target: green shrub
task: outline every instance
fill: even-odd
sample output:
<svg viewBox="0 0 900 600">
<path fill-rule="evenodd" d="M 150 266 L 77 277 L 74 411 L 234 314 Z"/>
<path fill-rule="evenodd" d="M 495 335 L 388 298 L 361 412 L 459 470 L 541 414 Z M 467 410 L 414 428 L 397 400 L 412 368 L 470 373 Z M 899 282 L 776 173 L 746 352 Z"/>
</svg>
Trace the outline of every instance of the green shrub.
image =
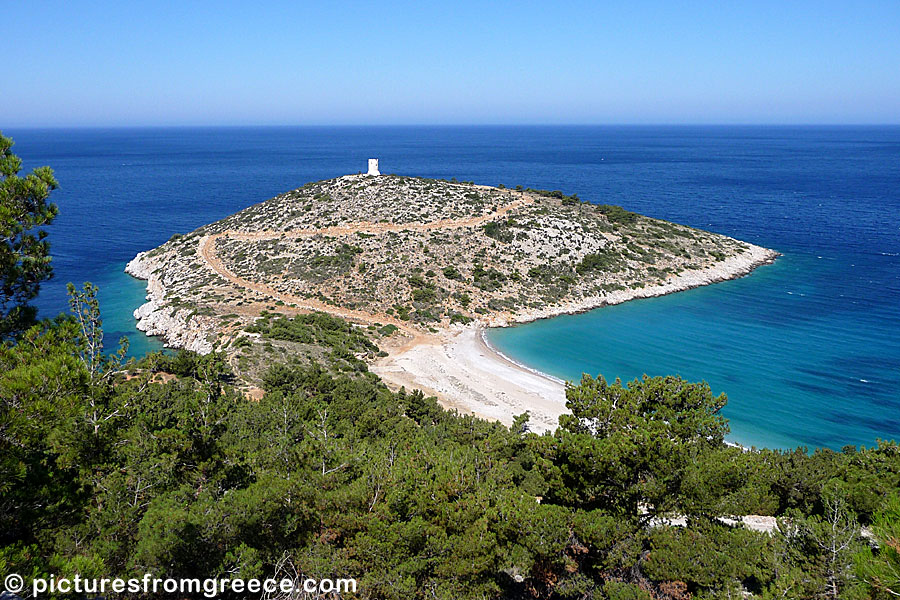
<svg viewBox="0 0 900 600">
<path fill-rule="evenodd" d="M 514 234 L 508 228 L 508 224 L 505 222 L 496 222 L 492 221 L 484 224 L 482 227 L 484 234 L 503 243 L 510 243 L 514 238 Z"/>
<path fill-rule="evenodd" d="M 414 289 L 412 293 L 413 301 L 417 302 L 421 302 L 428 303 L 433 302 L 436 298 L 436 293 L 434 289 L 430 288 L 421 288 L 417 289 Z"/>
<path fill-rule="evenodd" d="M 383 336 L 389 336 L 396 332 L 399 328 L 393 324 L 387 324 L 378 329 L 378 332 Z"/>
<path fill-rule="evenodd" d="M 427 286 L 428 282 L 421 276 L 416 274 L 409 277 L 408 281 L 412 287 L 417 288 L 422 288 Z"/>
<path fill-rule="evenodd" d="M 472 318 L 467 316 L 460 313 L 452 313 L 450 316 L 450 323 L 453 324 L 458 323 L 467 324 L 472 322 L 473 320 Z"/>
<path fill-rule="evenodd" d="M 557 199 L 561 200 L 563 205 L 575 205 L 580 203 L 581 201 L 576 194 L 570 195 L 565 195 L 561 190 L 547 190 L 527 188 L 527 191 L 545 197 Z"/>
<path fill-rule="evenodd" d="M 635 223 L 639 216 L 638 214 L 627 210 L 620 206 L 616 205 L 602 204 L 604 205 L 597 205 L 596 210 L 605 216 L 612 223 L 627 225 Z"/>
<path fill-rule="evenodd" d="M 622 270 L 622 259 L 614 253 L 607 250 L 602 251 L 585 255 L 583 259 L 576 265 L 576 270 L 579 274 L 583 274 L 595 271 L 615 272 Z"/>
<path fill-rule="evenodd" d="M 320 312 L 298 315 L 293 318 L 281 317 L 274 319 L 267 313 L 245 330 L 249 332 L 259 333 L 265 338 L 275 339 L 308 344 L 316 344 L 331 348 L 339 347 L 354 352 L 374 352 L 378 350 L 361 329 L 353 326 L 343 319 Z"/>
</svg>

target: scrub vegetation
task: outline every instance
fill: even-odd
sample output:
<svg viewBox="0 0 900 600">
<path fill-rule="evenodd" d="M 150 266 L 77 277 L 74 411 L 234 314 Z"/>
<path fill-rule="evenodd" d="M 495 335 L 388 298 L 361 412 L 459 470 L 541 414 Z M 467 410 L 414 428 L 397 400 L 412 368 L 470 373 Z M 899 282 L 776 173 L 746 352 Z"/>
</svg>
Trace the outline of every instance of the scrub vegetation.
<svg viewBox="0 0 900 600">
<path fill-rule="evenodd" d="M 236 389 L 233 369 L 223 353 L 154 355 L 125 363 L 123 349 L 104 353 L 100 310 L 93 285 L 82 290 L 70 289 L 72 313 L 9 333 L 0 346 L 0 571 L 34 576 L 222 578 L 266 577 L 285 564 L 310 578 L 356 578 L 358 599 L 545 598 L 678 600 L 692 598 L 892 598 L 900 593 L 900 447 L 888 441 L 871 448 L 806 451 L 743 450 L 723 443 L 729 427 L 720 412 L 727 399 L 677 377 L 646 378 L 626 384 L 587 377 L 567 390 L 568 414 L 553 434 L 531 434 L 525 414 L 510 427 L 445 410 L 419 391 L 390 391 L 357 357 L 377 351 L 375 341 L 393 326 L 359 327 L 319 313 L 288 318 L 267 313 L 233 338 L 235 345 L 298 344 L 311 350 L 304 361 L 271 353 L 257 363 L 265 393 L 251 401 Z M 778 525 L 772 532 L 753 531 L 729 516 L 775 515 Z M 9 305 L 28 306 L 8 292 L 21 272 L 7 269 L 0 291 Z M 411 289 L 424 290 L 441 274 L 404 273 Z M 482 279 L 491 281 L 491 266 L 484 265 Z M 321 362 L 334 352 L 342 362 Z"/>
<path fill-rule="evenodd" d="M 744 253 L 749 245 L 727 237 L 637 215 L 617 206 L 593 204 L 558 191 L 496 188 L 468 183 L 387 175 L 375 177 L 349 176 L 310 184 L 248 208 L 222 220 L 172 240 L 147 254 L 166 273 L 166 296 L 187 305 L 212 308 L 213 312 L 233 312 L 233 306 L 264 303 L 275 295 L 301 302 L 305 299 L 324 299 L 330 306 L 381 315 L 403 312 L 405 320 L 424 329 L 449 324 L 456 314 L 472 318 L 486 315 L 543 309 L 606 294 L 612 290 L 636 289 L 663 283 L 678 274 L 706 269 L 722 259 Z M 206 242 L 224 270 L 245 285 L 237 285 L 206 269 L 199 249 Z M 252 289 L 252 283 L 267 286 L 268 296 Z"/>
</svg>

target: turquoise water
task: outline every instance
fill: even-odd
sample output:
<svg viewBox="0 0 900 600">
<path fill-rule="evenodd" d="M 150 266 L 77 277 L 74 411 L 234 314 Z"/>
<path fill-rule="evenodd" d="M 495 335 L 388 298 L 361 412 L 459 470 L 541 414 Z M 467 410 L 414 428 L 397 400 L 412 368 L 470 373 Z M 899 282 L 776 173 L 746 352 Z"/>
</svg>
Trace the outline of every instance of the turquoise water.
<svg viewBox="0 0 900 600">
<path fill-rule="evenodd" d="M 106 272 L 100 272 L 93 282 L 100 288 L 101 309 L 103 321 L 105 344 L 110 349 L 117 348 L 118 340 L 127 336 L 129 345 L 129 356 L 140 357 L 150 352 L 164 349 L 163 341 L 159 338 L 142 334 L 135 329 L 136 322 L 133 316 L 134 310 L 145 302 L 146 290 L 145 282 L 124 274 L 125 262 L 112 263 Z"/>
<path fill-rule="evenodd" d="M 515 360 L 562 379 L 575 382 L 585 373 L 630 381 L 643 375 L 677 374 L 691 381 L 708 381 L 714 394 L 725 392 L 730 400 L 724 412 L 731 422 L 730 440 L 746 445 L 789 448 L 799 446 L 840 448 L 844 444 L 871 444 L 897 430 L 897 367 L 898 345 L 896 339 L 872 340 L 865 331 L 849 328 L 839 314 L 814 311 L 816 287 L 796 282 L 797 272 L 826 271 L 821 258 L 788 254 L 769 266 L 763 266 L 747 277 L 657 298 L 636 300 L 575 315 L 567 315 L 510 328 L 488 330 L 487 337 L 490 343 Z"/>
<path fill-rule="evenodd" d="M 52 196 L 62 212 L 49 231 L 56 277 L 44 286 L 37 303 L 43 317 L 66 310 L 65 283 L 89 281 L 99 285 L 108 345 L 127 334 L 134 356 L 161 345 L 135 330 L 132 312 L 144 301 L 144 284 L 122 273 L 125 263 L 141 251 L 301 184 L 363 170 L 369 157 L 380 157 L 382 172 L 564 190 L 592 202 L 619 204 L 637 212 L 729 235 L 778 250 L 785 256 L 745 278 L 657 299 L 644 300 L 490 333 L 491 341 L 515 359 L 565 379 L 578 379 L 583 372 L 627 379 L 643 375 L 677 373 L 691 380 L 705 380 L 731 398 L 726 410 L 737 442 L 770 446 L 872 444 L 876 438 L 900 437 L 900 127 L 308 127 L 7 130 L 26 166 L 52 165 L 62 186 Z"/>
</svg>

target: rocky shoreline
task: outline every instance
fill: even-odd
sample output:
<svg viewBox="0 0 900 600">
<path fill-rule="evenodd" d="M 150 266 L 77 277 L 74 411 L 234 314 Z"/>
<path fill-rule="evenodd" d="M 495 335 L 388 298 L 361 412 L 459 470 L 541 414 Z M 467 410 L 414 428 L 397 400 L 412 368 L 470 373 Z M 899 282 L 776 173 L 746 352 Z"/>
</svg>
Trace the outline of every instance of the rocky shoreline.
<svg viewBox="0 0 900 600">
<path fill-rule="evenodd" d="M 745 276 L 760 266 L 772 263 L 779 256 L 779 252 L 747 243 L 748 250 L 701 270 L 685 272 L 671 277 L 663 284 L 617 291 L 550 306 L 540 309 L 490 315 L 479 319 L 478 325 L 486 327 L 504 327 L 567 314 L 575 314 L 636 299 L 656 297 Z M 214 341 L 219 333 L 216 318 L 197 314 L 190 308 L 174 308 L 166 304 L 165 295 L 166 281 L 160 265 L 146 252 L 141 252 L 126 265 L 125 272 L 139 279 L 147 280 L 147 302 L 134 311 L 138 329 L 149 335 L 161 337 L 167 347 L 188 349 L 204 355 L 214 350 Z"/>
<path fill-rule="evenodd" d="M 505 327 L 568 314 L 576 314 L 637 299 L 661 296 L 746 276 L 758 267 L 773 263 L 780 254 L 773 250 L 747 243 L 748 248 L 745 252 L 725 259 L 704 269 L 686 272 L 672 276 L 663 284 L 610 292 L 605 294 L 549 306 L 541 309 L 520 311 L 513 313 L 503 313 L 484 318 L 481 323 L 486 327 Z"/>
<path fill-rule="evenodd" d="M 659 296 L 744 276 L 759 266 L 774 262 L 779 253 L 751 244 L 747 251 L 702 270 L 673 276 L 666 284 L 622 291 L 532 311 L 496 316 L 467 326 L 445 329 L 416 345 L 405 347 L 376 362 L 370 369 L 394 388 L 420 389 L 437 396 L 443 406 L 489 419 L 495 419 L 509 426 L 515 416 L 529 410 L 531 430 L 540 433 L 555 430 L 560 415 L 566 412 L 564 382 L 514 361 L 488 344 L 483 335 L 483 326 L 502 327 L 561 315 L 578 313 L 639 298 Z"/>
<path fill-rule="evenodd" d="M 204 354 L 212 352 L 214 348 L 213 340 L 218 333 L 216 326 L 216 319 L 196 314 L 189 308 L 174 308 L 166 304 L 164 275 L 158 265 L 146 252 L 141 252 L 125 266 L 125 272 L 134 277 L 147 281 L 147 302 L 135 310 L 133 314 L 137 321 L 136 328 L 148 335 L 161 337 L 167 347 L 182 348 Z"/>
<path fill-rule="evenodd" d="M 159 248 L 137 254 L 124 271 L 147 282 L 147 302 L 134 312 L 140 330 L 163 338 L 166 345 L 207 354 L 248 325 L 261 310 L 294 312 L 320 310 L 356 323 L 381 326 L 388 323 L 401 330 L 406 345 L 423 336 L 441 336 L 455 331 L 454 324 L 469 323 L 481 327 L 502 327 L 680 291 L 742 276 L 778 257 L 776 252 L 728 237 L 642 216 L 617 206 L 588 204 L 560 192 L 502 188 L 398 176 L 340 178 L 312 183 L 250 207 L 185 235 L 177 234 Z"/>
</svg>

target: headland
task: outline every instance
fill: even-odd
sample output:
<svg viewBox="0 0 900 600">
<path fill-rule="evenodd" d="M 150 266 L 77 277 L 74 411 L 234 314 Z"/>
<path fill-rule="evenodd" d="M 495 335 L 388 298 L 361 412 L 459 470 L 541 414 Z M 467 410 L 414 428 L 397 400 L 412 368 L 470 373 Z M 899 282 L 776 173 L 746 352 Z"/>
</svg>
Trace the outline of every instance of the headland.
<svg viewBox="0 0 900 600">
<path fill-rule="evenodd" d="M 270 357 L 320 363 L 351 374 L 370 369 L 393 387 L 403 386 L 436 395 L 446 407 L 509 423 L 514 416 L 529 411 L 533 431 L 552 430 L 565 408 L 564 383 L 518 365 L 487 346 L 481 328 L 510 325 L 684 290 L 742 276 L 775 259 L 776 252 L 732 238 L 638 215 L 617 206 L 588 203 L 558 191 L 483 186 L 472 183 L 386 175 L 352 175 L 306 185 L 184 235 L 176 235 L 162 246 L 136 256 L 125 271 L 148 282 L 148 302 L 135 311 L 139 330 L 164 337 L 168 345 L 202 352 L 223 351 L 251 394 L 258 390 Z M 338 325 L 306 322 L 308 330 L 288 331 L 287 323 L 309 314 L 325 313 L 348 323 L 340 339 L 325 334 Z"/>
</svg>

